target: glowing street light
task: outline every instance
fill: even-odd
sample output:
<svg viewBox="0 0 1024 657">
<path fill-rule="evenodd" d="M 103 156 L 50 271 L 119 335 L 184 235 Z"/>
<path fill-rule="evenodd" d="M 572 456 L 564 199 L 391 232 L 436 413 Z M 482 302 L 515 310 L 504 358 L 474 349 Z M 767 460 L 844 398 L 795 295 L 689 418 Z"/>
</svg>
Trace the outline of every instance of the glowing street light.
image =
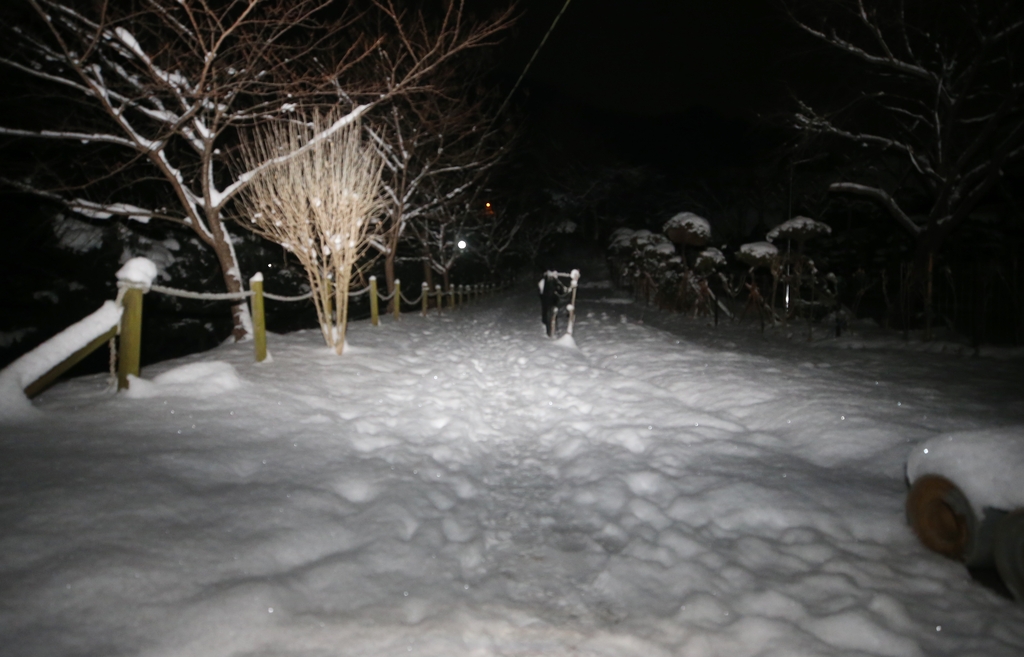
<svg viewBox="0 0 1024 657">
<path fill-rule="evenodd" d="M 458 248 L 461 249 L 465 249 L 467 245 L 466 241 L 464 240 L 459 240 L 457 244 Z"/>
</svg>

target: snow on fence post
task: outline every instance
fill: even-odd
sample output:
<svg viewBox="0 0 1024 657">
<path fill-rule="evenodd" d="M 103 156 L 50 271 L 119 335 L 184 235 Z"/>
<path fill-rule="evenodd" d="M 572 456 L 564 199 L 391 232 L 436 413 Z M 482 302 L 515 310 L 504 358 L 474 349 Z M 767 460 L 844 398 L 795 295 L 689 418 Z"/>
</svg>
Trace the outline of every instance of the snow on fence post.
<svg viewBox="0 0 1024 657">
<path fill-rule="evenodd" d="M 263 289 L 263 274 L 259 272 L 250 278 L 249 284 L 252 295 L 252 314 L 254 333 L 254 353 L 256 362 L 263 362 L 267 356 L 265 316 Z"/>
<path fill-rule="evenodd" d="M 116 274 L 118 285 L 123 291 L 122 305 L 123 309 L 120 326 L 118 374 L 118 390 L 127 389 L 129 386 L 128 375 L 139 376 L 140 370 L 141 335 L 143 294 L 148 291 L 157 274 L 156 266 L 151 260 L 139 257 L 129 259 Z"/>
<path fill-rule="evenodd" d="M 421 296 L 422 314 L 425 318 L 428 312 L 429 292 L 428 287 L 428 283 L 424 281 L 421 285 Z"/>
<path fill-rule="evenodd" d="M 436 307 L 439 314 L 442 312 L 443 300 L 442 293 L 442 289 L 440 284 L 435 284 Z"/>
<path fill-rule="evenodd" d="M 370 292 L 371 325 L 378 326 L 379 322 L 378 292 L 377 287 L 377 280 L 375 276 L 370 276 L 369 280 Z"/>
<path fill-rule="evenodd" d="M 573 269 L 570 274 L 571 278 L 571 299 L 567 309 L 569 314 L 567 328 L 567 334 L 571 336 L 573 333 L 575 314 L 576 297 L 578 286 L 578 282 L 580 274 L 578 269 Z"/>
<path fill-rule="evenodd" d="M 401 313 L 401 286 L 400 279 L 396 278 L 394 282 L 393 303 L 393 311 L 395 320 L 399 320 Z"/>
</svg>

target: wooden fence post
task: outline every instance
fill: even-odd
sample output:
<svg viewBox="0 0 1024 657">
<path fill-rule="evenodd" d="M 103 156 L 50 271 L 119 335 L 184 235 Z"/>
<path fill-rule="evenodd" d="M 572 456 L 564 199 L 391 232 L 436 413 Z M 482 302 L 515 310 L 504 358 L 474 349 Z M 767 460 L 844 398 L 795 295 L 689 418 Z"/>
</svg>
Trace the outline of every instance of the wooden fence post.
<svg viewBox="0 0 1024 657">
<path fill-rule="evenodd" d="M 426 318 L 428 311 L 429 295 L 428 284 L 424 281 L 421 285 L 421 292 L 422 314 Z"/>
<path fill-rule="evenodd" d="M 378 327 L 379 321 L 378 293 L 377 291 L 377 280 L 375 276 L 370 276 L 369 281 L 370 291 L 369 289 L 370 298 L 371 324 Z"/>
<path fill-rule="evenodd" d="M 573 269 L 570 274 L 571 280 L 571 297 L 570 302 L 567 307 L 569 314 L 567 328 L 567 334 L 572 336 L 574 328 L 576 299 L 578 286 L 578 281 L 580 274 L 577 269 Z"/>
<path fill-rule="evenodd" d="M 128 375 L 139 376 L 140 370 L 141 337 L 143 289 L 139 287 L 127 287 L 122 301 L 123 309 L 118 349 L 118 390 L 129 388 Z"/>
<path fill-rule="evenodd" d="M 443 300 L 442 293 L 442 289 L 440 284 L 435 284 L 436 307 L 439 314 L 442 312 Z"/>
<path fill-rule="evenodd" d="M 394 317 L 397 321 L 400 319 L 401 309 L 401 288 L 400 279 L 396 278 L 394 283 L 393 304 Z"/>
<path fill-rule="evenodd" d="M 263 278 L 262 273 L 256 273 L 250 280 L 250 290 L 253 294 L 252 299 L 252 314 L 254 334 L 254 353 L 256 362 L 263 362 L 267 356 L 267 350 L 263 285 Z"/>
</svg>

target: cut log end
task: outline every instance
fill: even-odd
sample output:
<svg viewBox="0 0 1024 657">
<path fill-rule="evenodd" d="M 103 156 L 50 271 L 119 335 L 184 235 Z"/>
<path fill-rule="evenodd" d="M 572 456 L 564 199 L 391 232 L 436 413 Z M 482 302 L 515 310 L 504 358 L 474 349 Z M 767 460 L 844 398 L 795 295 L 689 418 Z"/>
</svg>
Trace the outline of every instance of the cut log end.
<svg viewBox="0 0 1024 657">
<path fill-rule="evenodd" d="M 921 542 L 929 549 L 952 559 L 966 562 L 977 522 L 969 503 L 958 487 L 946 478 L 938 475 L 925 475 L 914 482 L 907 496 L 906 509 L 908 523 Z"/>
</svg>

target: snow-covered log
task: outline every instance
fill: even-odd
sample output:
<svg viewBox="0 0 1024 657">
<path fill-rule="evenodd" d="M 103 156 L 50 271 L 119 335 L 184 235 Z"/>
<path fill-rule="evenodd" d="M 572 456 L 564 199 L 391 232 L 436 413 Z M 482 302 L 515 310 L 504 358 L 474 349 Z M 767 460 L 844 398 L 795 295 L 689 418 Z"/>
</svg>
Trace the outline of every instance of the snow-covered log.
<svg viewBox="0 0 1024 657">
<path fill-rule="evenodd" d="M 0 415 L 6 416 L 24 414 L 29 407 L 26 396 L 34 395 L 69 367 L 86 355 L 95 347 L 109 339 L 119 323 L 122 310 L 115 301 L 107 301 L 98 310 L 67 328 L 20 357 L 0 371 Z"/>
</svg>

